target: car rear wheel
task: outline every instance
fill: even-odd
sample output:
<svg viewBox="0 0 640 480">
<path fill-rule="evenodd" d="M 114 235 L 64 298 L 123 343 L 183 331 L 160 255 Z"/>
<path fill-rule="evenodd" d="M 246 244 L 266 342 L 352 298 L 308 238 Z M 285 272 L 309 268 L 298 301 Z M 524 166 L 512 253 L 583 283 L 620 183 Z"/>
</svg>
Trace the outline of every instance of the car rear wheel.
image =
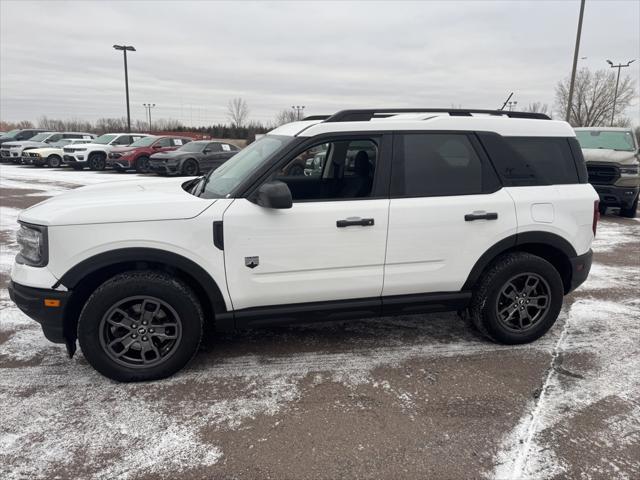
<svg viewBox="0 0 640 480">
<path fill-rule="evenodd" d="M 183 175 L 190 176 L 194 176 L 198 175 L 199 170 L 199 166 L 197 161 L 194 159 L 188 159 L 183 163 L 182 167 L 181 172 Z"/>
<path fill-rule="evenodd" d="M 101 171 L 105 169 L 106 165 L 106 161 L 103 155 L 98 153 L 92 153 L 88 159 L 89 169 L 94 170 Z"/>
<path fill-rule="evenodd" d="M 164 273 L 149 271 L 131 271 L 116 276 L 107 281 L 95 291 L 87 301 L 81 313 L 78 328 L 78 338 L 83 354 L 94 368 L 104 375 L 114 380 L 126 382 L 152 380 L 168 377 L 184 367 L 196 353 L 202 337 L 203 317 L 201 306 L 192 290 L 181 281 Z"/>
<path fill-rule="evenodd" d="M 59 168 L 61 165 L 61 159 L 59 156 L 55 155 L 50 155 L 47 160 L 47 163 L 49 167 L 55 168 Z"/>
<path fill-rule="evenodd" d="M 471 317 L 478 330 L 496 342 L 507 344 L 518 344 L 531 342 L 545 334 L 554 324 L 562 307 L 564 291 L 562 280 L 555 267 L 542 258 L 525 252 L 516 252 L 505 255 L 497 260 L 482 277 L 475 289 L 470 308 Z"/>
<path fill-rule="evenodd" d="M 149 157 L 145 156 L 140 156 L 136 161 L 135 168 L 137 173 L 148 173 L 149 171 Z"/>
<path fill-rule="evenodd" d="M 627 218 L 635 218 L 637 213 L 638 205 L 638 201 L 640 197 L 640 195 L 638 195 L 635 200 L 633 204 L 628 208 L 621 208 L 620 211 L 620 216 Z"/>
</svg>

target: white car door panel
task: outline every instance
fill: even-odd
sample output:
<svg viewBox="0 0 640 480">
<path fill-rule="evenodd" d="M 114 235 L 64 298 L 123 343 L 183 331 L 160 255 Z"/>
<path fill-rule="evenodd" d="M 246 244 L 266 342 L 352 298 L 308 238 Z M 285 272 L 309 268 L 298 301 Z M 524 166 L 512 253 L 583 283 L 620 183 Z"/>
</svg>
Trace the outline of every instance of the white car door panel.
<svg viewBox="0 0 640 480">
<path fill-rule="evenodd" d="M 502 189 L 490 194 L 394 199 L 390 202 L 389 229 L 383 296 L 435 292 L 459 291 L 477 260 L 492 246 L 504 238 L 516 233 L 516 220 L 514 203 L 506 191 Z M 473 214 L 496 213 L 498 217 L 494 220 L 481 219 L 470 221 L 465 220 L 465 215 Z"/>
<path fill-rule="evenodd" d="M 270 209 L 259 206 L 245 199 L 236 199 L 224 213 L 225 263 L 228 288 L 235 310 L 263 306 L 374 297 L 380 296 L 382 291 L 389 199 L 298 202 L 290 209 Z M 337 227 L 337 221 L 352 218 L 373 219 L 373 225 Z"/>
</svg>

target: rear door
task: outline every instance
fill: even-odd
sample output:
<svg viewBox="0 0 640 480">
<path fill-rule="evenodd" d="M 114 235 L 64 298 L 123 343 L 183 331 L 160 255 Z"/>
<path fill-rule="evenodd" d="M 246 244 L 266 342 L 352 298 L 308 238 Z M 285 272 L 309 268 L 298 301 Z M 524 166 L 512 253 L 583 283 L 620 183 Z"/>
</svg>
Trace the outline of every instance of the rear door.
<svg viewBox="0 0 640 480">
<path fill-rule="evenodd" d="M 267 180 L 279 180 L 289 184 L 294 204 L 291 209 L 271 209 L 262 207 L 245 198 L 235 200 L 224 213 L 224 252 L 228 288 L 235 310 L 261 306 L 360 299 L 369 299 L 368 304 L 378 305 L 382 288 L 389 202 L 388 196 L 390 136 L 368 136 L 364 138 L 345 136 L 327 138 L 321 142 L 326 153 L 324 165 L 309 176 L 289 175 L 290 165 L 307 159 L 319 146 L 306 144 L 283 160 Z M 359 169 L 344 176 L 347 159 L 359 157 Z M 364 141 L 369 148 L 360 148 Z"/>
<path fill-rule="evenodd" d="M 501 185 L 490 163 L 484 154 L 474 134 L 461 132 L 449 133 L 419 133 L 395 134 L 389 219 L 389 231 L 385 267 L 383 296 L 441 292 L 455 292 L 461 289 L 477 260 L 493 245 L 516 232 L 517 227 L 514 202 Z"/>
</svg>

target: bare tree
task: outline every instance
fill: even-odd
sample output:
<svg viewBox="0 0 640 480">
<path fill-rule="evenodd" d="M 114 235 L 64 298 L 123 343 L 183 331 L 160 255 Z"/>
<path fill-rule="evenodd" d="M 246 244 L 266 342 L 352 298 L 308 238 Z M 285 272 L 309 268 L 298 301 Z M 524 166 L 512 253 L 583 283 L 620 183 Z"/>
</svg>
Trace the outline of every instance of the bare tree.
<svg viewBox="0 0 640 480">
<path fill-rule="evenodd" d="M 549 110 L 548 104 L 544 104 L 541 102 L 532 102 L 534 103 L 529 103 L 528 107 L 525 108 L 524 111 L 534 113 L 540 113 L 545 114 L 551 116 Z"/>
<path fill-rule="evenodd" d="M 291 109 L 284 109 L 276 114 L 275 121 L 275 126 L 279 126 L 288 123 L 294 122 L 298 120 L 297 112 Z"/>
<path fill-rule="evenodd" d="M 616 83 L 616 75 L 613 71 L 599 70 L 593 72 L 586 68 L 582 68 L 576 75 L 574 91 L 574 96 L 569 123 L 573 126 L 604 126 L 609 125 L 612 114 Z M 621 77 L 618 88 L 614 116 L 614 124 L 624 123 L 626 121 L 623 113 L 632 103 L 636 96 L 634 82 L 630 76 Z M 569 84 L 570 80 L 568 78 L 563 81 L 559 82 L 556 88 L 556 107 L 562 118 L 566 118 Z"/>
<path fill-rule="evenodd" d="M 228 112 L 227 114 L 233 126 L 238 128 L 242 128 L 246 122 L 249 114 L 249 109 L 247 104 L 245 100 L 239 97 L 229 100 L 228 107 Z"/>
</svg>

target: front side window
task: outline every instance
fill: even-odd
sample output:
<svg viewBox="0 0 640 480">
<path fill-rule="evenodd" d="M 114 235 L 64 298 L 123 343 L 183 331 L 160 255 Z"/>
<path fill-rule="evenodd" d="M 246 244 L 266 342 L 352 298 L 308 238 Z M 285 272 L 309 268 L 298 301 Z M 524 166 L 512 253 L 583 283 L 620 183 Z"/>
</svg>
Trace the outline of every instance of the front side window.
<svg viewBox="0 0 640 480">
<path fill-rule="evenodd" d="M 151 136 L 147 136 L 149 137 L 143 137 L 130 144 L 129 146 L 134 147 L 144 147 L 151 146 L 157 139 L 158 138 Z"/>
<path fill-rule="evenodd" d="M 114 145 L 118 145 L 127 146 L 131 144 L 132 140 L 130 136 L 128 135 L 122 135 L 115 139 L 112 144 Z"/>
<path fill-rule="evenodd" d="M 422 197 L 482 194 L 485 189 L 483 185 L 483 164 L 466 134 L 445 134 L 417 133 L 397 136 L 395 141 L 394 164 L 392 195 L 408 197 Z"/>
<path fill-rule="evenodd" d="M 44 141 L 47 143 L 53 143 L 57 142 L 63 138 L 63 135 L 61 134 L 55 134 L 50 136 Z"/>
<path fill-rule="evenodd" d="M 37 142 L 43 142 L 52 134 L 46 133 L 40 133 L 36 135 L 31 137 L 30 140 L 30 141 Z"/>
<path fill-rule="evenodd" d="M 163 148 L 166 147 L 171 147 L 172 143 L 170 138 L 163 138 L 159 140 L 153 145 Z M 140 142 L 144 139 L 149 138 L 147 137 L 143 137 L 143 139 L 138 140 L 136 143 Z"/>
<path fill-rule="evenodd" d="M 206 148 L 208 154 L 209 153 L 214 153 L 220 152 L 222 151 L 221 144 L 217 142 L 211 142 L 213 143 L 209 143 Z"/>
<path fill-rule="evenodd" d="M 372 192 L 375 172 L 378 161 L 378 147 L 376 142 L 371 139 L 353 140 L 342 140 L 342 139 L 316 145 L 300 153 L 280 169 L 275 175 L 273 179 L 285 182 L 289 187 L 294 201 L 323 200 L 336 200 L 369 197 Z"/>
</svg>

